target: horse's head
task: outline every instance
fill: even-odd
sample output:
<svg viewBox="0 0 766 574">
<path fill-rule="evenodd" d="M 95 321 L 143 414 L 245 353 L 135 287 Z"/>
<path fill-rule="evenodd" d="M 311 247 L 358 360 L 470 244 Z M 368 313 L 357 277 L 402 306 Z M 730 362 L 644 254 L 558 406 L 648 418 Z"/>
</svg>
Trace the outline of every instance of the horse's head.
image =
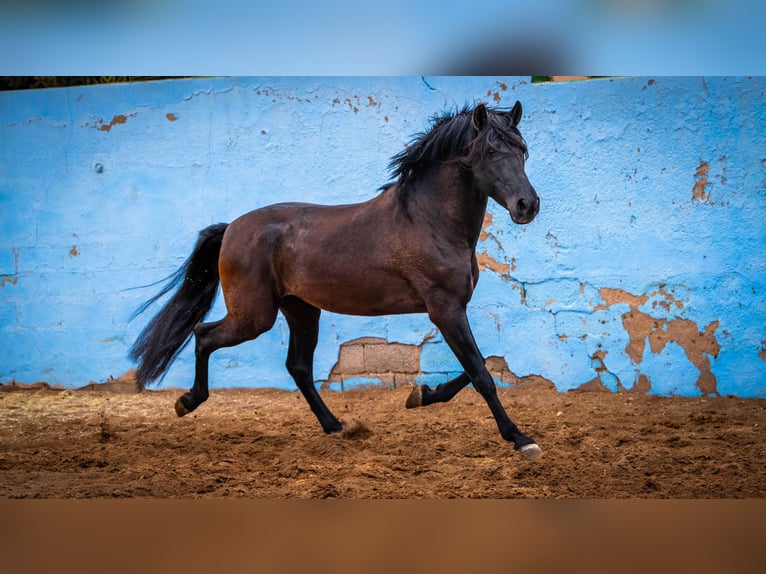
<svg viewBox="0 0 766 574">
<path fill-rule="evenodd" d="M 510 112 L 489 111 L 484 103 L 477 105 L 473 112 L 472 118 L 473 124 L 478 133 L 471 156 L 471 166 L 475 182 L 481 191 L 508 210 L 513 221 L 518 224 L 529 224 L 538 213 L 540 205 L 539 197 L 527 178 L 524 168 L 527 151 L 524 141 L 517 127 L 523 114 L 521 104 L 518 100 Z"/>
</svg>

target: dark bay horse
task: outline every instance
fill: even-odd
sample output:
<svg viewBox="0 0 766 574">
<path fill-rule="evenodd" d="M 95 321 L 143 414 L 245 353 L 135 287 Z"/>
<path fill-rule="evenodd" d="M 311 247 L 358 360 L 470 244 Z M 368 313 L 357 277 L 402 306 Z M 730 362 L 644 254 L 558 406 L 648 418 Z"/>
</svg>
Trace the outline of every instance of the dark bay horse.
<svg viewBox="0 0 766 574">
<path fill-rule="evenodd" d="M 417 138 L 390 162 L 393 178 L 374 199 L 358 204 L 327 206 L 286 202 L 251 211 L 228 224 L 212 225 L 201 232 L 193 252 L 160 293 L 138 309 L 138 313 L 177 287 L 173 295 L 137 338 L 130 357 L 138 362 L 137 377 L 139 388 L 161 376 L 193 334 L 195 341 L 195 376 L 192 388 L 177 400 L 175 410 L 180 417 L 192 411 L 208 398 L 208 359 L 215 350 L 254 339 L 273 326 L 281 310 L 291 331 L 286 366 L 326 434 L 342 430 L 342 425 L 325 404 L 314 386 L 313 361 L 321 309 L 355 316 L 426 312 L 462 365 L 463 374 L 434 388 L 417 384 L 406 401 L 409 408 L 447 401 L 470 382 L 487 402 L 502 435 L 531 460 L 543 452 L 532 439 L 520 431 L 505 412 L 467 321 L 466 310 L 479 276 L 475 250 L 490 197 L 508 210 L 515 224 L 528 224 L 539 211 L 539 199 L 524 171 L 527 148 L 518 128 L 523 109 L 518 101 L 510 111 L 486 108 L 485 104 L 435 118 L 429 131 Z M 220 282 L 228 314 L 222 320 L 202 323 L 213 302 Z"/>
</svg>

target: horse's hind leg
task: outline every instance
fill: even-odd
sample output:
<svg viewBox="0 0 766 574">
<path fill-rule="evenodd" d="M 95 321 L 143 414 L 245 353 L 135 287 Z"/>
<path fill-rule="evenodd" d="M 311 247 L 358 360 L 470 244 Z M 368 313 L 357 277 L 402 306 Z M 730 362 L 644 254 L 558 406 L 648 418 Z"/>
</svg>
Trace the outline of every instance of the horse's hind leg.
<svg viewBox="0 0 766 574">
<path fill-rule="evenodd" d="M 196 409 L 199 405 L 207 400 L 209 395 L 208 384 L 208 371 L 210 355 L 217 349 L 227 346 L 233 346 L 246 340 L 240 336 L 236 336 L 236 330 L 232 329 L 231 322 L 228 317 L 219 321 L 207 323 L 200 323 L 194 327 L 195 347 L 195 376 L 192 388 L 175 402 L 175 411 L 179 417 L 183 416 Z"/>
<path fill-rule="evenodd" d="M 325 433 L 337 432 L 342 430 L 342 424 L 332 413 L 321 398 L 314 385 L 313 372 L 313 359 L 318 337 L 320 310 L 296 298 L 289 298 L 282 302 L 281 308 L 290 328 L 290 340 L 286 366 L 319 422 Z"/>
<path fill-rule="evenodd" d="M 270 328 L 274 323 L 276 316 L 276 307 L 271 313 L 265 314 L 262 321 L 254 323 L 250 322 L 246 324 L 236 321 L 228 314 L 223 320 L 207 323 L 200 323 L 194 328 L 195 344 L 195 378 L 192 388 L 178 399 L 175 404 L 176 413 L 180 417 L 185 415 L 194 410 L 209 397 L 208 382 L 209 359 L 211 354 L 218 349 L 237 345 L 245 341 L 253 339 Z"/>
<path fill-rule="evenodd" d="M 470 377 L 465 371 L 457 377 L 439 385 L 433 389 L 424 384 L 414 386 L 405 404 L 406 408 L 415 408 L 441 402 L 447 402 L 453 398 L 456 394 L 471 382 Z"/>
</svg>

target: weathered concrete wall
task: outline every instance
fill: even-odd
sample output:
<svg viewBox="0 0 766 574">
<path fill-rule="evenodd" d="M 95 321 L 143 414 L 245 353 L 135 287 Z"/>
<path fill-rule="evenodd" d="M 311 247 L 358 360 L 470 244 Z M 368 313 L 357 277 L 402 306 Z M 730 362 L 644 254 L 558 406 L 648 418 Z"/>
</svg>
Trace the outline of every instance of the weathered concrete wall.
<svg viewBox="0 0 766 574">
<path fill-rule="evenodd" d="M 476 337 L 499 383 L 552 382 L 559 390 L 587 387 L 688 395 L 703 394 L 766 395 L 766 78 L 632 78 L 535 85 L 518 78 L 251 78 L 189 80 L 0 94 L 0 381 L 44 381 L 71 387 L 115 377 L 131 368 L 126 351 L 149 316 L 127 323 L 132 310 L 157 289 L 130 289 L 153 282 L 173 272 L 189 253 L 198 229 L 281 199 L 340 204 L 368 199 L 387 178 L 386 163 L 435 112 L 480 100 L 508 106 L 521 99 L 526 110 L 520 127 L 531 149 L 526 171 L 542 198 L 541 214 L 530 226 L 518 227 L 493 203 L 477 250 L 483 273 L 469 311 Z M 318 384 L 337 389 L 368 383 L 392 385 L 421 381 L 437 383 L 461 370 L 425 316 L 357 318 L 324 313 L 316 362 Z M 273 330 L 255 342 L 217 352 L 211 364 L 212 386 L 294 386 L 283 366 L 288 332 L 281 318 Z M 187 347 L 162 383 L 166 386 L 189 386 L 192 375 L 192 352 Z M 219 300 L 210 315 L 223 315 Z"/>
</svg>

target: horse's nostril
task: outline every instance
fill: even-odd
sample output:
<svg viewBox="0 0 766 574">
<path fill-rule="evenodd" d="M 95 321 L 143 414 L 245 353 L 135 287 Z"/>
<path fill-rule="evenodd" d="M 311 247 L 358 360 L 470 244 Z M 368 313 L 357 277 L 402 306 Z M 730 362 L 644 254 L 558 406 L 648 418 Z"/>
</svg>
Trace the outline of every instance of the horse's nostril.
<svg viewBox="0 0 766 574">
<path fill-rule="evenodd" d="M 519 199 L 517 205 L 518 212 L 522 214 L 526 213 L 529 207 L 529 203 L 524 199 Z"/>
</svg>

